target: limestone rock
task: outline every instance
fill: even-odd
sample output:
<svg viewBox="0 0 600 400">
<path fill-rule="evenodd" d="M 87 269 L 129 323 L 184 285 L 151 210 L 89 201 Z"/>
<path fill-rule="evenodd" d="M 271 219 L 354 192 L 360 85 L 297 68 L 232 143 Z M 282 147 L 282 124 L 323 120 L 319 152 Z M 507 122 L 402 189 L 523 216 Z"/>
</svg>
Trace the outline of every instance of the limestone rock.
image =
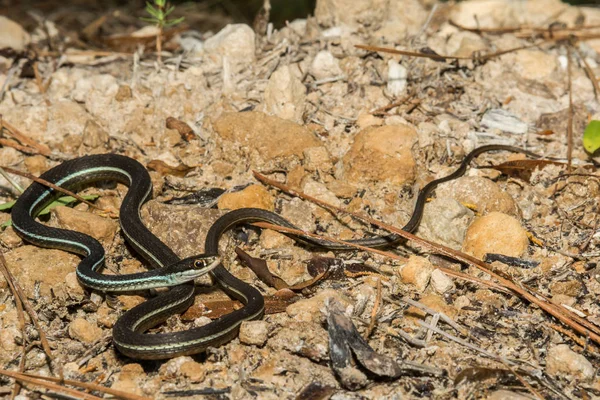
<svg viewBox="0 0 600 400">
<path fill-rule="evenodd" d="M 227 193 L 221 196 L 218 201 L 218 208 L 222 210 L 227 209 L 232 210 L 249 207 L 265 209 L 265 210 L 274 211 L 274 200 L 267 190 L 267 189 L 260 185 L 251 185 L 239 192 Z"/>
<path fill-rule="evenodd" d="M 414 179 L 415 161 L 410 150 L 416 141 L 417 133 L 413 127 L 406 125 L 391 125 L 375 128 L 367 128 L 357 134 L 350 149 L 343 158 L 344 177 L 351 182 L 385 182 L 398 185 Z"/>
<path fill-rule="evenodd" d="M 68 331 L 69 335 L 71 338 L 87 344 L 91 344 L 99 340 L 102 336 L 102 329 L 83 318 L 77 318 L 69 324 Z"/>
<path fill-rule="evenodd" d="M 595 373 L 595 370 L 592 364 L 584 356 L 573 351 L 570 348 L 567 344 L 560 344 L 549 349 L 546 359 L 546 372 L 551 375 L 559 375 L 568 374 L 578 379 L 589 380 L 593 378 Z"/>
<path fill-rule="evenodd" d="M 426 288 L 430 280 L 431 274 L 434 269 L 433 265 L 425 258 L 413 255 L 409 257 L 408 262 L 400 269 L 400 276 L 403 283 L 414 285 L 419 292 L 423 292 Z"/>
<path fill-rule="evenodd" d="M 266 112 L 283 119 L 301 123 L 305 107 L 306 92 L 306 88 L 300 79 L 291 72 L 290 66 L 285 65 L 279 68 L 271 75 L 264 94 L 265 108 Z"/>
<path fill-rule="evenodd" d="M 38 281 L 40 284 L 39 293 L 46 298 L 50 296 L 50 290 L 65 285 L 65 279 L 68 273 L 73 272 L 80 261 L 79 257 L 59 250 L 39 248 L 35 246 L 27 245 L 15 249 L 5 254 L 5 256 L 8 266 L 23 289 L 28 297 L 35 298 L 35 286 Z M 4 277 L 0 277 L 0 281 L 4 281 Z"/>
<path fill-rule="evenodd" d="M 30 42 L 30 36 L 28 32 L 24 30 L 22 26 L 15 22 L 4 16 L 0 16 L 0 49 L 5 48 L 11 48 L 16 51 L 23 51 Z"/>
<path fill-rule="evenodd" d="M 446 293 L 454 288 L 454 284 L 452 280 L 443 272 L 439 269 L 435 269 L 431 274 L 430 282 L 432 287 L 437 293 L 442 294 Z"/>
<path fill-rule="evenodd" d="M 249 345 L 263 346 L 266 342 L 268 338 L 268 324 L 264 321 L 259 320 L 255 321 L 245 321 L 241 323 L 239 335 L 240 342 Z"/>
<path fill-rule="evenodd" d="M 453 319 L 457 316 L 458 310 L 454 307 L 446 303 L 443 298 L 437 295 L 433 294 L 427 294 L 418 301 L 421 303 L 437 312 L 443 313 Z M 415 318 L 425 318 L 426 313 L 420 309 L 410 306 L 406 312 L 408 317 Z"/>
<path fill-rule="evenodd" d="M 303 158 L 304 149 L 321 145 L 318 139 L 306 128 L 295 123 L 276 117 L 272 117 L 260 112 L 245 112 L 243 113 L 228 113 L 224 114 L 212 124 L 215 130 L 221 138 L 235 143 L 240 146 L 247 147 L 257 151 L 265 160 L 293 155 Z"/>
<path fill-rule="evenodd" d="M 467 229 L 474 216 L 474 212 L 457 201 L 451 198 L 445 197 L 437 197 L 425 204 L 421 222 L 417 230 L 417 234 L 421 235 L 425 238 L 434 242 L 439 243 L 457 250 L 461 248 Z"/>
<path fill-rule="evenodd" d="M 230 64 L 237 65 L 245 65 L 255 60 L 255 36 L 254 32 L 248 25 L 242 24 L 229 24 L 218 33 L 205 41 L 204 46 L 204 50 L 215 55 L 222 58 L 227 57 Z"/>
<path fill-rule="evenodd" d="M 510 195 L 502 191 L 496 183 L 486 178 L 480 177 L 462 177 L 452 181 L 441 185 L 436 191 L 436 197 L 450 197 L 461 203 L 474 205 L 479 213 L 486 214 L 495 211 L 507 214 L 514 216 L 518 216 L 518 208 L 515 202 Z"/>
<path fill-rule="evenodd" d="M 194 383 L 198 383 L 203 381 L 206 377 L 207 369 L 204 365 L 199 363 L 195 361 L 187 361 L 183 363 L 182 362 L 179 372 L 184 376 Z"/>
<path fill-rule="evenodd" d="M 318 80 L 334 77 L 342 75 L 342 71 L 340 67 L 339 62 L 330 52 L 325 50 L 319 52 L 315 57 L 311 65 L 310 69 L 310 73 Z"/>
<path fill-rule="evenodd" d="M 105 244 L 111 243 L 113 238 L 117 231 L 118 227 L 118 222 L 114 220 L 96 215 L 89 212 L 83 212 L 69 207 L 59 206 L 52 210 L 53 215 L 56 217 L 61 228 L 77 231 L 91 236 Z"/>
<path fill-rule="evenodd" d="M 362 1 L 350 0 L 318 0 L 315 9 L 315 16 L 319 24 L 328 27 L 344 24 L 352 26 L 367 25 L 371 25 L 379 23 L 384 20 L 388 9 L 390 0 L 366 0 Z"/>
<path fill-rule="evenodd" d="M 321 309 L 324 308 L 325 301 L 330 298 L 334 298 L 346 307 L 350 304 L 349 300 L 344 297 L 337 291 L 333 289 L 325 289 L 308 299 L 301 300 L 288 306 L 286 309 L 286 313 L 296 321 L 302 321 L 307 322 L 316 321 L 320 321 L 321 317 Z"/>
<path fill-rule="evenodd" d="M 495 253 L 509 256 L 518 257 L 522 256 L 528 245 L 528 240 L 527 233 L 518 220 L 511 216 L 497 212 L 494 212 L 478 218 L 472 223 L 467 232 L 463 246 L 463 251 L 477 258 L 482 259 L 488 253 Z"/>
<path fill-rule="evenodd" d="M 109 140 L 109 135 L 99 124 L 91 119 L 87 121 L 83 131 L 82 140 L 84 145 L 93 149 L 106 146 Z"/>
<path fill-rule="evenodd" d="M 304 167 L 307 171 L 312 172 L 318 171 L 326 173 L 331 173 L 333 169 L 333 166 L 330 155 L 325 147 L 320 146 L 318 147 L 314 147 L 308 148 L 303 151 L 304 157 Z"/>
<path fill-rule="evenodd" d="M 49 169 L 47 158 L 41 155 L 35 155 L 33 156 L 27 157 L 24 161 L 25 166 L 30 173 L 37 176 L 41 175 L 42 173 Z"/>
<path fill-rule="evenodd" d="M 407 84 L 408 70 L 401 64 L 394 60 L 388 60 L 388 78 L 387 89 L 390 95 L 395 96 L 399 96 L 405 92 Z"/>
</svg>

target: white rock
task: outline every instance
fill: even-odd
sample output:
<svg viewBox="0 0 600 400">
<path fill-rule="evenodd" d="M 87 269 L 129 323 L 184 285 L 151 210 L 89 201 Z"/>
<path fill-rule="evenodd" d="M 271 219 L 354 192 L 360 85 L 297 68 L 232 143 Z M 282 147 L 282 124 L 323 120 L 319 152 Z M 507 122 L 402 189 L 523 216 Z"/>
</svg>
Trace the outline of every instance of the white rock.
<svg viewBox="0 0 600 400">
<path fill-rule="evenodd" d="M 342 202 L 336 197 L 334 193 L 329 190 L 323 183 L 319 182 L 309 179 L 304 183 L 303 188 L 304 193 L 308 195 L 316 198 L 322 201 L 324 201 L 335 206 L 340 207 Z"/>
<path fill-rule="evenodd" d="M 285 65 L 277 69 L 270 78 L 266 88 L 264 96 L 265 100 L 265 111 L 270 114 L 277 116 L 283 119 L 290 120 L 301 123 L 304 110 L 306 95 L 306 88 L 299 78 L 293 74 L 289 66 Z"/>
<path fill-rule="evenodd" d="M 440 269 L 435 269 L 431 274 L 430 282 L 432 287 L 437 293 L 442 294 L 452 289 L 454 285 L 453 281 L 444 273 Z"/>
<path fill-rule="evenodd" d="M 523 134 L 527 132 L 528 128 L 527 123 L 522 121 L 515 115 L 503 109 L 491 109 L 484 114 L 480 123 L 485 127 L 499 129 L 503 131 L 518 134 Z"/>
<path fill-rule="evenodd" d="M 558 375 L 569 374 L 576 378 L 587 380 L 591 379 L 595 376 L 595 371 L 593 366 L 584 356 L 573 351 L 570 348 L 567 344 L 560 344 L 549 349 L 546 360 L 546 370 L 549 375 Z"/>
<path fill-rule="evenodd" d="M 222 58 L 227 58 L 228 62 L 232 65 L 238 66 L 250 63 L 255 60 L 255 36 L 254 32 L 248 25 L 242 24 L 229 24 L 215 35 L 205 41 L 204 48 L 207 52 L 215 54 Z"/>
<path fill-rule="evenodd" d="M 19 24 L 3 16 L 0 16 L 0 49 L 8 47 L 21 52 L 30 42 L 30 34 L 22 28 Z"/>
<path fill-rule="evenodd" d="M 405 67 L 394 60 L 388 60 L 388 78 L 387 89 L 389 93 L 393 96 L 398 96 L 404 93 L 406 89 L 408 72 Z"/>
<path fill-rule="evenodd" d="M 341 75 L 343 73 L 340 67 L 339 62 L 329 51 L 320 51 L 315 57 L 311 65 L 310 71 L 313 76 L 318 80 L 324 79 Z"/>
<path fill-rule="evenodd" d="M 474 212 L 464 206 L 454 199 L 443 196 L 438 196 L 431 201 L 425 204 L 421 223 L 417 230 L 418 234 L 425 238 L 452 248 L 458 250 L 461 248 L 466 233 L 469 225 L 474 217 Z"/>
</svg>

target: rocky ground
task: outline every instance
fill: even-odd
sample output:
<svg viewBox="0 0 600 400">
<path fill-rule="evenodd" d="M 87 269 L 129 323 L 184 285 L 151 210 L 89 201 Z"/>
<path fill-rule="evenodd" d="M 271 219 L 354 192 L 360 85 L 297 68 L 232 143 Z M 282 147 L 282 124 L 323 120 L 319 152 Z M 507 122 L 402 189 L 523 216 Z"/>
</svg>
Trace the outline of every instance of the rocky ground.
<svg viewBox="0 0 600 400">
<path fill-rule="evenodd" d="M 452 172 L 471 149 L 493 142 L 523 147 L 542 155 L 565 160 L 572 145 L 572 170 L 559 163 L 518 164 L 497 169 L 474 168 L 525 157 L 505 152 L 482 154 L 463 177 L 442 185 L 426 208 L 416 235 L 480 258 L 493 252 L 514 258 L 492 262 L 492 269 L 584 318 L 596 332 L 600 327 L 600 284 L 597 280 L 600 239 L 597 234 L 600 183 L 580 142 L 584 127 L 600 110 L 589 74 L 598 74 L 600 43 L 592 27 L 600 23 L 600 10 L 570 6 L 554 0 L 507 3 L 499 0 L 459 2 L 364 0 L 318 0 L 314 17 L 292 21 L 280 29 L 231 24 L 211 33 L 193 25 L 170 36 L 160 63 L 149 40 L 145 51 L 118 48 L 136 34 L 104 38 L 102 50 L 69 36 L 57 21 L 42 18 L 26 31 L 16 22 L 0 19 L 0 48 L 13 48 L 0 56 L 0 112 L 4 121 L 51 151 L 22 142 L 6 126 L 0 137 L 0 164 L 38 175 L 67 158 L 110 152 L 131 156 L 151 168 L 155 197 L 141 211 L 148 228 L 183 257 L 201 252 L 207 228 L 225 210 L 253 206 L 275 211 L 307 231 L 343 239 L 360 238 L 374 229 L 257 182 L 251 171 L 257 171 L 328 203 L 368 214 L 401 228 L 410 217 L 419 187 Z M 24 243 L 9 226 L 0 231 L 0 246 L 11 272 L 31 303 L 50 342 L 54 360 L 49 364 L 33 325 L 20 330 L 17 308 L 6 281 L 0 277 L 0 367 L 17 371 L 24 343 L 28 348 L 25 371 L 52 376 L 63 365 L 65 377 L 155 398 L 182 397 L 247 399 L 477 398 L 506 399 L 600 397 L 598 343 L 579 335 L 536 306 L 492 283 L 490 274 L 434 254 L 412 241 L 392 251 L 400 260 L 361 251 L 335 253 L 306 248 L 276 231 L 249 230 L 229 236 L 223 249 L 226 264 L 235 275 L 257 286 L 270 299 L 264 319 L 244 324 L 239 338 L 204 354 L 158 362 L 141 362 L 121 356 L 110 343 L 111 328 L 121 313 L 143 301 L 146 294 L 117 296 L 91 292 L 80 286 L 74 273 L 79 257 L 57 250 L 42 249 Z M 126 244 L 117 220 L 81 204 L 53 209 L 46 223 L 94 235 L 107 249 L 107 273 L 133 273 L 147 268 Z M 335 324 L 343 325 L 348 318 L 378 356 L 403 371 L 390 377 L 356 361 L 346 369 L 332 368 L 330 342 Z M 208 278 L 201 280 L 195 306 L 182 316 L 172 317 L 158 329 L 168 332 L 201 325 L 219 314 L 218 305 L 232 306 L 225 295 L 211 288 Z M 260 282 L 235 256 L 235 245 L 266 261 L 270 270 L 291 286 L 310 281 L 324 264 L 339 270 L 295 293 Z M 82 192 L 98 195 L 97 206 L 116 212 L 127 187 L 103 185 Z M 465 59 L 415 57 L 358 49 L 355 45 L 369 45 Z M 0 176 L 0 204 L 14 200 L 19 192 Z M 13 381 L 0 377 L 0 394 L 9 395 Z M 493 57 L 485 55 L 536 43 L 543 44 Z M 21 396 L 37 396 L 43 389 L 27 385 Z M 10 220 L 9 212 L 0 212 L 0 224 Z M 197 192 L 194 202 L 176 200 Z M 113 14 L 99 24 L 110 24 L 119 16 Z M 15 177 L 23 187 L 29 180 Z"/>
</svg>

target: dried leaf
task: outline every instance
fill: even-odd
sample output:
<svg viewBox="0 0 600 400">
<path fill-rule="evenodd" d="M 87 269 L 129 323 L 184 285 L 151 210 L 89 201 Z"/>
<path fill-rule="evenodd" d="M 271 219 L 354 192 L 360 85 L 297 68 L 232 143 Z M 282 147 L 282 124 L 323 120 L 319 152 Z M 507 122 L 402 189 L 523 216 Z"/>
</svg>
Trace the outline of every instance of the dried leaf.
<svg viewBox="0 0 600 400">
<path fill-rule="evenodd" d="M 168 117 L 166 121 L 166 127 L 169 129 L 173 129 L 177 130 L 182 138 L 187 142 L 188 142 L 195 138 L 195 134 L 192 128 L 186 123 L 177 119 L 172 117 Z"/>
<path fill-rule="evenodd" d="M 259 279 L 268 285 L 277 289 L 282 289 L 290 287 L 287 283 L 280 278 L 270 272 L 267 265 L 266 261 L 262 260 L 263 259 L 253 257 L 239 248 L 240 247 L 236 247 L 235 251 L 241 261 L 256 274 Z"/>
<path fill-rule="evenodd" d="M 492 168 L 498 170 L 504 174 L 509 176 L 518 177 L 528 182 L 531 176 L 531 175 L 536 168 L 542 169 L 548 165 L 553 165 L 566 166 L 566 163 L 542 159 L 536 160 L 523 159 L 521 160 L 515 160 L 504 162 L 498 165 L 487 167 L 479 167 L 482 168 Z"/>
<path fill-rule="evenodd" d="M 171 166 L 160 160 L 152 160 L 147 164 L 147 168 L 154 171 L 158 172 L 163 175 L 171 175 L 179 177 L 184 177 L 187 173 L 193 169 L 193 167 L 189 167 L 183 164 L 175 167 Z"/>
<path fill-rule="evenodd" d="M 481 367 L 475 367 L 473 368 L 467 368 L 462 371 L 455 377 L 454 381 L 454 385 L 457 386 L 465 382 L 479 382 L 490 379 L 511 378 L 515 378 L 514 374 L 510 370 L 506 369 L 491 368 Z"/>
<path fill-rule="evenodd" d="M 295 400 L 324 400 L 328 399 L 336 392 L 336 388 L 331 386 L 325 386 L 318 382 L 312 382 L 305 387 L 304 387 L 300 393 L 296 396 Z"/>
</svg>

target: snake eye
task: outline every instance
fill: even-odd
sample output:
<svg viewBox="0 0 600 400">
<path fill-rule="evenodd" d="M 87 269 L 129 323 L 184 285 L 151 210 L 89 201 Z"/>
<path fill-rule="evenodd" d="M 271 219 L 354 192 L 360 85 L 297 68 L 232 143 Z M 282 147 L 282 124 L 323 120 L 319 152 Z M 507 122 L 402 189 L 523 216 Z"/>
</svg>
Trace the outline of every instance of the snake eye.
<svg viewBox="0 0 600 400">
<path fill-rule="evenodd" d="M 194 267 L 198 269 L 201 269 L 205 267 L 206 265 L 206 263 L 202 260 L 199 259 L 194 261 Z"/>
</svg>

